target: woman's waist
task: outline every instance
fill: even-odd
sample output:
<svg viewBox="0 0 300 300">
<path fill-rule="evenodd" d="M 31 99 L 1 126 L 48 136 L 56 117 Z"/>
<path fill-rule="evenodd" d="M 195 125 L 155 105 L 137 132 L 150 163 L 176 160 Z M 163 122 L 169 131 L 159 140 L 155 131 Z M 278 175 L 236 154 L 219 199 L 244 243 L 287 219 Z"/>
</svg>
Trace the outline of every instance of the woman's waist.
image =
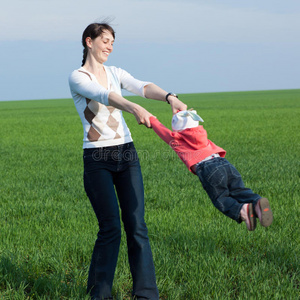
<svg viewBox="0 0 300 300">
<path fill-rule="evenodd" d="M 134 146 L 132 141 L 126 143 L 122 143 L 115 145 L 99 147 L 83 148 L 84 154 L 91 154 L 97 152 L 106 152 L 108 153 L 116 151 L 123 151 L 127 149 L 131 148 Z"/>
</svg>

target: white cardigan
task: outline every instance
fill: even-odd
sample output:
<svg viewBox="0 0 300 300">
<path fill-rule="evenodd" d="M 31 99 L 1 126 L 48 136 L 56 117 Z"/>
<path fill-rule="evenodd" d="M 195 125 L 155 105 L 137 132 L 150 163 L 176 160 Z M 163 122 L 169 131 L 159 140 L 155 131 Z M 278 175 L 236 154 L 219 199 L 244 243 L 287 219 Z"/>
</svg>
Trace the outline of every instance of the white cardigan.
<svg viewBox="0 0 300 300">
<path fill-rule="evenodd" d="M 121 95 L 121 89 L 125 89 L 128 91 L 145 98 L 144 91 L 144 87 L 152 82 L 143 81 L 137 80 L 127 72 L 120 68 L 104 66 L 107 76 L 108 90 L 99 84 L 95 76 L 82 67 L 73 71 L 69 77 L 69 84 L 72 96 L 83 125 L 84 134 L 83 143 L 83 148 L 91 148 L 111 146 L 127 143 L 132 141 L 131 133 L 122 115 L 122 111 L 109 105 L 108 96 L 111 91 Z"/>
</svg>

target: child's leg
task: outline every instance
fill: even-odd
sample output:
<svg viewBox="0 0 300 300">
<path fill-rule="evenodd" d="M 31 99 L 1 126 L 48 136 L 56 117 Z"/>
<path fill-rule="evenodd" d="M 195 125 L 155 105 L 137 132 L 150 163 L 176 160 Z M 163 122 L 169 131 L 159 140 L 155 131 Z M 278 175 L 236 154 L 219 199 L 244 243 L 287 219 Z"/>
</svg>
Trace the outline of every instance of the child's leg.
<svg viewBox="0 0 300 300">
<path fill-rule="evenodd" d="M 266 227 L 270 226 L 273 220 L 272 212 L 267 198 L 263 198 L 259 195 L 255 193 L 250 189 L 245 187 L 240 174 L 232 164 L 230 164 L 230 172 L 231 172 L 229 185 L 230 195 L 235 198 L 238 202 L 243 203 L 253 203 L 253 208 L 255 212 L 256 217 L 258 217 L 260 222 L 262 226 Z M 246 205 L 243 205 L 244 209 L 246 209 Z"/>
<path fill-rule="evenodd" d="M 240 223 L 241 223 L 240 213 L 243 203 L 239 203 L 235 198 L 230 195 L 230 191 L 228 187 L 228 171 L 229 163 L 226 159 L 222 158 L 214 158 L 201 164 L 200 164 L 196 171 L 196 175 L 197 174 L 201 182 L 203 187 L 207 193 L 215 207 L 228 217 Z"/>
<path fill-rule="evenodd" d="M 260 198 L 258 202 L 255 207 L 255 212 L 262 226 L 266 227 L 270 226 L 273 220 L 273 216 L 272 211 L 270 207 L 269 202 L 267 198 Z"/>
<path fill-rule="evenodd" d="M 241 220 L 245 222 L 248 230 L 251 231 L 255 230 L 256 226 L 256 216 L 254 210 L 253 204 L 251 203 L 247 204 L 244 204 L 240 212 Z"/>
<path fill-rule="evenodd" d="M 229 163 L 227 170 L 228 172 L 228 186 L 230 193 L 230 195 L 234 198 L 240 203 L 244 204 L 247 203 L 251 203 L 255 206 L 258 201 L 261 197 L 261 196 L 253 192 L 250 188 L 246 188 L 240 174 L 237 170 L 233 165 Z"/>
</svg>

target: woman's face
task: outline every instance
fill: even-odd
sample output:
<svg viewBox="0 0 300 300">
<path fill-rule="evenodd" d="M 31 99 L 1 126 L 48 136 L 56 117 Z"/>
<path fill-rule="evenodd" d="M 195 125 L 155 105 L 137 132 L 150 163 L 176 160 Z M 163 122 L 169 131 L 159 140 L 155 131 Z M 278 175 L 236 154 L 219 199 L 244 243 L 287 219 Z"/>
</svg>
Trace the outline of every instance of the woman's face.
<svg viewBox="0 0 300 300">
<path fill-rule="evenodd" d="M 113 47 L 114 39 L 112 35 L 109 31 L 105 30 L 101 35 L 93 40 L 89 38 L 87 38 L 87 44 L 89 48 L 90 52 L 91 55 L 101 64 L 107 61 L 109 54 L 113 51 Z"/>
</svg>

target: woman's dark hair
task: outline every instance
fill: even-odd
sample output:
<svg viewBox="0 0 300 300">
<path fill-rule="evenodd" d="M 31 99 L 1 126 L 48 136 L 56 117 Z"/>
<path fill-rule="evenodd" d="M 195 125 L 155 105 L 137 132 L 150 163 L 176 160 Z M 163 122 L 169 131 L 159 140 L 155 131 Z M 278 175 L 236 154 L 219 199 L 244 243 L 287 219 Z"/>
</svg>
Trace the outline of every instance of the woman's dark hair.
<svg viewBox="0 0 300 300">
<path fill-rule="evenodd" d="M 82 37 L 82 44 L 84 48 L 83 53 L 82 67 L 84 65 L 87 57 L 88 51 L 88 49 L 86 43 L 86 38 L 89 37 L 93 40 L 102 34 L 106 30 L 110 32 L 115 39 L 115 32 L 111 26 L 106 23 L 93 23 L 89 25 L 88 25 L 86 29 L 84 31 Z"/>
</svg>

